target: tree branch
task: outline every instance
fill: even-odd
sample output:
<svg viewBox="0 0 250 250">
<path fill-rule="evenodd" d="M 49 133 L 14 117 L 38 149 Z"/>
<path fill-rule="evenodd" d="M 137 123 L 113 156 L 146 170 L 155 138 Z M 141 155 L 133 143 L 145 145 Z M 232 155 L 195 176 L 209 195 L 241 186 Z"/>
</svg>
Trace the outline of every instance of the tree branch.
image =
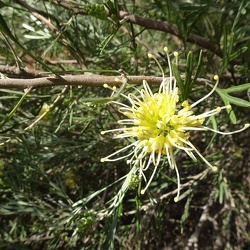
<svg viewBox="0 0 250 250">
<path fill-rule="evenodd" d="M 0 79 L 0 88 L 17 88 L 24 89 L 32 86 L 34 88 L 45 87 L 49 87 L 62 85 L 85 86 L 93 86 L 91 87 L 103 86 L 103 84 L 107 84 L 111 86 L 118 86 L 122 83 L 115 81 L 115 78 L 120 78 L 116 76 L 90 75 L 66 75 L 59 78 L 52 76 L 39 78 L 29 79 L 24 79 L 8 78 Z M 162 81 L 162 77 L 146 76 L 128 76 L 128 83 L 137 85 L 142 84 L 143 80 L 145 80 L 150 84 L 158 84 Z"/>
<path fill-rule="evenodd" d="M 110 86 L 120 86 L 122 82 L 114 80 L 117 78 L 120 79 L 122 78 L 119 76 L 113 76 L 95 75 L 93 74 L 89 75 L 66 75 L 59 78 L 55 76 L 44 77 L 31 79 L 27 79 L 7 78 L 0 79 L 0 88 L 7 89 L 17 88 L 21 89 L 25 89 L 30 87 L 35 88 L 45 87 L 60 86 L 66 85 L 79 86 L 83 86 L 100 87 L 107 83 Z M 128 84 L 141 85 L 144 79 L 150 85 L 159 85 L 162 81 L 162 77 L 148 76 L 126 76 Z M 198 78 L 196 83 L 205 83 L 210 81 L 203 78 Z"/>
<path fill-rule="evenodd" d="M 40 71 L 33 69 L 23 68 L 19 69 L 19 68 L 14 66 L 10 66 L 0 65 L 0 73 L 2 73 L 12 77 L 16 77 L 21 78 L 19 77 L 31 78 L 35 78 L 42 77 L 42 74 L 41 76 Z M 1 78 L 0 80 L 1 82 Z"/>
<path fill-rule="evenodd" d="M 180 33 L 177 27 L 167 22 L 161 22 L 153 20 L 148 18 L 144 18 L 140 16 L 128 13 L 123 11 L 119 11 L 117 15 L 120 20 L 126 20 L 127 22 L 139 25 L 148 29 L 158 30 L 161 31 L 180 37 Z M 219 47 L 213 43 L 202 37 L 191 33 L 187 38 L 188 43 L 189 42 L 194 43 L 213 52 L 217 55 L 221 57 L 223 56 L 223 54 Z"/>
<path fill-rule="evenodd" d="M 156 21 L 152 19 L 148 18 L 146 18 L 123 11 L 118 11 L 117 14 L 117 18 L 120 20 L 124 20 L 130 23 L 132 23 L 143 27 L 147 29 L 149 29 L 161 31 L 180 37 L 180 32 L 176 26 L 166 21 L 164 22 Z M 220 57 L 223 57 L 223 53 L 219 47 L 220 46 L 218 46 L 212 42 L 201 36 L 194 34 L 191 33 L 187 38 L 187 42 L 190 42 L 198 45 L 208 50 L 213 52 Z M 52 0 L 53 3 L 71 11 L 75 14 L 87 15 L 87 13 L 81 8 L 80 8 L 75 4 L 69 4 L 68 2 L 56 0 Z M 107 15 L 109 16 L 110 14 L 108 9 L 106 9 Z"/>
</svg>

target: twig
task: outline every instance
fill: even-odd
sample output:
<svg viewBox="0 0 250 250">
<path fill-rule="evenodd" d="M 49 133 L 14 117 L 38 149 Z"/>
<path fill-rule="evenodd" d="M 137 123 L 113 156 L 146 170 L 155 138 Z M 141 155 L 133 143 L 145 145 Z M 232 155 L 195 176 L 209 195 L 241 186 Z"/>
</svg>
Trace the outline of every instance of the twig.
<svg viewBox="0 0 250 250">
<path fill-rule="evenodd" d="M 46 59 L 44 60 L 50 64 L 54 65 L 61 64 L 74 64 L 78 63 L 77 60 L 52 60 L 48 58 L 44 58 Z"/>
<path fill-rule="evenodd" d="M 22 6 L 32 13 L 32 15 L 33 15 L 47 26 L 57 37 L 61 37 L 63 35 L 64 29 L 66 27 L 61 27 L 59 32 L 58 30 L 51 22 L 50 20 L 45 17 L 45 15 L 48 16 L 48 14 L 44 13 L 44 12 L 32 7 L 33 6 L 28 5 L 25 1 L 21 0 L 15 0 L 15 2 Z M 83 61 L 82 59 L 72 47 L 65 38 L 62 38 L 58 41 L 61 41 L 64 46 L 66 46 L 71 53 L 78 62 L 82 67 L 86 68 L 83 63 Z M 54 20 L 55 20 L 54 16 L 53 19 Z"/>
<path fill-rule="evenodd" d="M 214 225 L 215 229 L 218 229 L 218 223 L 210 216 L 209 211 L 210 207 L 213 205 L 214 197 L 214 192 L 215 191 L 211 192 L 208 200 L 206 205 L 204 205 L 202 214 L 201 215 L 198 223 L 196 226 L 194 231 L 188 240 L 187 245 L 185 248 L 185 250 L 187 250 L 192 249 L 197 250 L 199 249 L 198 242 L 202 227 L 206 221 L 210 221 Z"/>
<path fill-rule="evenodd" d="M 88 14 L 83 8 L 77 7 L 80 6 L 76 4 L 72 1 L 73 2 L 69 1 L 54 0 L 50 0 L 53 4 L 58 5 L 73 12 L 75 14 L 88 15 Z"/>
<path fill-rule="evenodd" d="M 205 170 L 198 174 L 192 177 L 193 178 L 180 186 L 181 191 L 183 188 L 192 186 L 193 184 L 203 176 L 205 176 L 208 172 L 210 170 L 206 169 Z M 166 199 L 171 196 L 175 195 L 177 192 L 177 190 L 174 190 L 162 195 L 157 199 L 155 199 L 157 203 L 158 202 L 159 202 L 165 199 Z M 150 209 L 150 208 L 154 206 L 151 202 L 148 203 L 140 207 L 140 211 L 146 211 Z M 131 210 L 133 211 L 126 212 L 123 214 L 128 215 L 136 214 L 137 211 L 135 210 Z"/>
<path fill-rule="evenodd" d="M 27 4 L 28 3 L 22 0 L 15 0 L 15 2 L 22 6 L 32 13 L 32 15 L 33 15 L 42 22 L 52 31 L 57 35 L 61 35 L 60 34 L 57 29 L 45 16 L 49 16 L 47 15 L 49 14 L 42 11 L 36 9 Z"/>
<path fill-rule="evenodd" d="M 159 56 L 159 54 L 155 52 L 152 48 L 145 43 L 137 36 L 136 35 L 135 39 L 141 46 L 146 48 L 147 52 L 148 51 L 153 55 L 157 57 Z M 125 28 L 127 27 L 122 26 L 121 28 L 126 34 L 133 35 Z"/>
<path fill-rule="evenodd" d="M 32 69 L 24 68 L 19 68 L 14 66 L 0 65 L 0 71 L 1 73 L 15 77 L 16 75 L 19 78 L 23 77 L 27 78 L 31 78 L 42 77 L 42 74 L 41 76 L 40 71 Z"/>
</svg>

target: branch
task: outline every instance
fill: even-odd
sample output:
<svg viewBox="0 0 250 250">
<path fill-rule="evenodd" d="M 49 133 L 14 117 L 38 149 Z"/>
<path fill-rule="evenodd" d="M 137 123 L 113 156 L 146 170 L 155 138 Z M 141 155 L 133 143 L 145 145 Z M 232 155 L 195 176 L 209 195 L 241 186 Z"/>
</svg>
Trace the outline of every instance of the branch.
<svg viewBox="0 0 250 250">
<path fill-rule="evenodd" d="M 178 37 L 180 37 L 180 33 L 177 27 L 167 22 L 161 22 L 153 20 L 148 18 L 144 18 L 140 16 L 128 13 L 123 11 L 119 11 L 118 13 L 118 17 L 120 20 L 124 20 L 130 23 L 136 24 L 146 28 L 149 29 L 157 30 L 172 34 Z M 213 52 L 220 57 L 224 56 L 223 55 L 223 54 L 219 47 L 213 43 L 202 37 L 191 33 L 187 38 L 188 43 L 189 42 L 194 43 Z"/>
<path fill-rule="evenodd" d="M 59 33 L 56 27 L 52 24 L 48 18 L 53 18 L 51 19 L 55 20 L 54 16 L 42 11 L 32 7 L 25 2 L 26 1 L 20 0 L 15 0 L 16 3 L 24 7 L 25 8 L 33 15 L 42 22 L 47 25 L 48 28 L 57 35 L 59 35 Z"/>
<path fill-rule="evenodd" d="M 85 86 L 91 86 L 93 87 L 102 86 L 105 84 L 112 86 L 117 86 L 121 85 L 121 82 L 114 81 L 117 76 L 88 75 L 66 75 L 59 78 L 53 76 L 31 79 L 12 79 L 10 78 L 0 79 L 0 88 L 17 88 L 24 89 L 32 86 L 33 88 L 46 87 L 58 86 L 62 85 Z M 162 81 L 162 77 L 146 76 L 128 76 L 128 83 L 137 85 L 141 84 L 144 79 L 150 84 L 158 84 Z"/>
<path fill-rule="evenodd" d="M 33 78 L 42 77 L 42 76 L 38 70 L 25 68 L 19 68 L 14 66 L 0 65 L 0 73 L 8 75 L 14 77 L 18 77 L 18 78 L 22 77 L 29 78 Z M 1 82 L 1 78 L 0 80 Z"/>
<path fill-rule="evenodd" d="M 124 20 L 130 23 L 132 23 L 143 27 L 147 29 L 149 29 L 161 31 L 180 37 L 180 32 L 178 28 L 174 25 L 170 23 L 165 21 L 165 22 L 156 21 L 152 19 L 148 18 L 146 18 L 123 11 L 118 11 L 117 14 L 117 18 L 120 20 Z M 212 42 L 201 36 L 194 34 L 191 33 L 187 38 L 187 42 L 190 42 L 198 45 L 208 50 L 213 52 L 220 57 L 223 57 L 223 53 L 219 47 L 220 46 L 218 46 Z M 87 13 L 81 8 L 80 8 L 75 4 L 70 4 L 66 1 L 52 0 L 53 3 L 71 11 L 75 14 L 87 15 L 89 13 Z M 111 13 L 110 13 L 108 9 L 106 9 L 107 14 L 109 17 Z"/>
<path fill-rule="evenodd" d="M 203 210 L 203 211 L 196 226 L 194 231 L 188 240 L 185 250 L 193 249 L 198 250 L 199 248 L 198 242 L 201 231 L 206 221 L 208 221 L 212 222 L 212 223 L 215 228 L 215 230 L 218 230 L 218 223 L 210 216 L 209 211 L 213 204 L 214 198 L 214 192 L 215 191 L 211 192 L 209 198 L 207 202 L 208 203 L 204 205 Z"/>
<path fill-rule="evenodd" d="M 30 87 L 35 88 L 44 87 L 61 86 L 63 85 L 82 86 L 100 87 L 107 83 L 110 86 L 120 86 L 122 81 L 116 81 L 115 78 L 122 79 L 116 76 L 92 75 L 66 75 L 59 78 L 54 76 L 45 77 L 30 79 L 26 79 L 6 78 L 0 79 L 0 88 L 5 89 L 10 89 L 14 88 L 25 89 Z M 128 84 L 138 85 L 142 84 L 143 80 L 146 80 L 149 85 L 159 85 L 162 81 L 162 77 L 148 76 L 126 76 Z M 203 78 L 198 78 L 196 83 L 205 83 L 210 81 Z"/>
<path fill-rule="evenodd" d="M 72 1 L 73 2 L 69 1 L 54 0 L 50 0 L 50 2 L 55 3 L 53 4 L 58 5 L 62 7 L 71 11 L 73 11 L 74 14 L 77 14 L 88 15 L 88 13 L 80 7 L 79 8 L 79 4 L 77 4 Z"/>
</svg>

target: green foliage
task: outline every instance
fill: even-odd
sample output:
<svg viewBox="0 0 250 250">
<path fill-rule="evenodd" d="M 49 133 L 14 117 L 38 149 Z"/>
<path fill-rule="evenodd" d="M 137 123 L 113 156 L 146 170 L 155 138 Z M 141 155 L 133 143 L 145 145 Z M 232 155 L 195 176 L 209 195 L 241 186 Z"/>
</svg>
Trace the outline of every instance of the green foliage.
<svg viewBox="0 0 250 250">
<path fill-rule="evenodd" d="M 167 159 L 163 158 L 155 177 L 145 195 L 139 194 L 143 184 L 126 160 L 102 163 L 100 159 L 130 143 L 129 139 L 115 140 L 109 135 L 101 135 L 101 131 L 117 127 L 117 122 L 122 116 L 110 101 L 123 100 L 123 94 L 134 93 L 135 86 L 127 82 L 127 75 L 150 76 L 159 76 L 160 72 L 156 64 L 148 59 L 147 53 L 154 53 L 164 67 L 167 59 L 160 53 L 165 45 L 171 52 L 178 51 L 178 63 L 172 63 L 173 74 L 176 79 L 182 101 L 188 99 L 192 104 L 207 94 L 214 87 L 213 78 L 216 73 L 220 80 L 216 93 L 197 105 L 197 112 L 202 112 L 224 105 L 232 104 L 232 110 L 206 120 L 205 124 L 217 129 L 229 131 L 249 123 L 250 56 L 249 21 L 250 4 L 248 0 L 234 1 L 206 1 L 200 0 L 180 1 L 160 1 L 156 0 L 138 1 L 53 1 L 49 0 L 31 1 L 0 1 L 0 216 L 0 249 L 185 249 L 193 249 L 193 243 L 196 239 L 199 249 L 248 249 L 250 240 L 249 230 L 249 164 L 250 160 L 249 129 L 240 134 L 229 136 L 212 135 L 209 131 L 191 132 L 190 137 L 201 153 L 213 164 L 218 166 L 218 173 L 209 172 L 200 159 L 195 162 L 179 151 L 176 160 L 180 168 L 182 180 L 180 201 L 175 204 L 173 200 L 176 190 L 176 179 L 174 171 L 167 165 Z M 28 87 L 24 90 L 1 86 L 1 80 L 18 78 L 23 81 L 42 77 L 62 79 L 64 75 L 84 74 L 122 76 L 121 88 L 114 94 L 110 88 L 83 86 L 60 86 L 36 88 Z M 170 25 L 175 34 L 154 28 L 157 22 Z M 151 166 L 145 174 L 148 179 L 153 170 Z M 129 13 L 121 18 L 120 11 Z M 169 76 L 168 67 L 164 71 Z"/>
<path fill-rule="evenodd" d="M 177 85 L 178 85 L 181 91 L 181 96 L 183 101 L 188 99 L 189 96 L 195 83 L 196 82 L 201 70 L 202 66 L 202 50 L 199 55 L 199 59 L 198 59 L 196 72 L 194 72 L 193 59 L 194 61 L 193 57 L 192 52 L 189 52 L 187 56 L 185 73 L 184 80 L 182 80 L 180 71 L 178 69 L 177 65 L 174 63 L 172 63 L 174 77 L 175 77 L 177 81 Z"/>
</svg>

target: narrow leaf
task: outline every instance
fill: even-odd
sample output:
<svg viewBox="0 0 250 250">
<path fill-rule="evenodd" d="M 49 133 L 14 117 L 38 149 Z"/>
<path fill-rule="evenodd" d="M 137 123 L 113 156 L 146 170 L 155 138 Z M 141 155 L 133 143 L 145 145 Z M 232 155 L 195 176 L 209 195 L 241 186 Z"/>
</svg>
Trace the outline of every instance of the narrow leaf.
<svg viewBox="0 0 250 250">
<path fill-rule="evenodd" d="M 182 96 L 183 98 L 184 88 L 184 83 L 180 75 L 180 73 L 176 64 L 174 63 L 172 63 L 172 68 L 173 74 L 176 80 L 177 84 L 178 87 L 180 88 Z"/>
<path fill-rule="evenodd" d="M 250 88 L 250 83 L 245 83 L 247 84 L 243 84 L 236 86 L 230 87 L 226 89 L 223 89 L 223 92 L 226 93 L 239 92 L 247 90 Z"/>
<path fill-rule="evenodd" d="M 241 48 L 232 54 L 230 55 L 228 60 L 231 61 L 238 57 L 244 53 L 245 53 L 245 51 L 249 48 L 247 47 L 243 47 Z"/>
</svg>

